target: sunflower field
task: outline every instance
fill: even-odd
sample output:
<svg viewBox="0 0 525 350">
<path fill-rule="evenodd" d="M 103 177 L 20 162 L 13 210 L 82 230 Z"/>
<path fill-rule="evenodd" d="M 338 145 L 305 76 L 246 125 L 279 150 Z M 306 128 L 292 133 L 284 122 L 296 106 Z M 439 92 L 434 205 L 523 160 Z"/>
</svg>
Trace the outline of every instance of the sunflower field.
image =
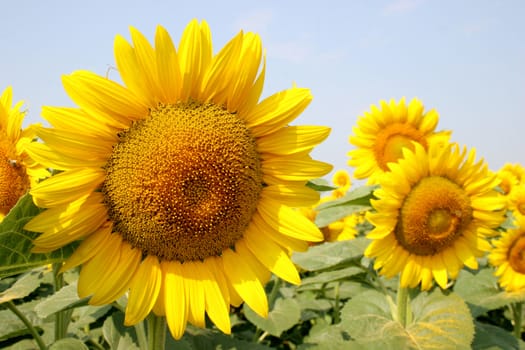
<svg viewBox="0 0 525 350">
<path fill-rule="evenodd" d="M 311 157 L 311 151 L 330 135 L 330 127 L 294 124 L 313 99 L 309 89 L 295 86 L 261 98 L 266 72 L 266 55 L 259 35 L 242 31 L 214 54 L 209 24 L 193 20 L 187 25 L 177 46 L 164 28 L 158 25 L 152 42 L 133 27 L 130 41 L 119 35 L 114 40 L 117 81 L 83 70 L 62 77 L 63 87 L 76 107 L 45 106 L 41 113 L 48 126 L 38 123 L 22 128 L 24 102 L 14 102 L 12 88 L 7 87 L 0 96 L 0 323 L 0 349 L 109 349 L 299 349 L 524 349 L 525 253 L 525 167 L 508 163 L 495 172 L 473 149 L 458 142 L 451 131 L 438 129 L 439 115 L 435 109 L 427 110 L 418 98 L 381 101 L 359 116 L 349 138 L 348 171 Z"/>
</svg>

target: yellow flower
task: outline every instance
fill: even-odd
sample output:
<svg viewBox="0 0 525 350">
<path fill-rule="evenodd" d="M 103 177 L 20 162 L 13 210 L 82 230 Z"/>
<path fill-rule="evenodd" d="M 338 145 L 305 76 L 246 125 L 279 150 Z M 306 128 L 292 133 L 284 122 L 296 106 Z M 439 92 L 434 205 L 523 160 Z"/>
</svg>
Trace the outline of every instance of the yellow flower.
<svg viewBox="0 0 525 350">
<path fill-rule="evenodd" d="M 521 185 L 514 186 L 512 190 L 508 196 L 508 209 L 512 211 L 513 215 L 516 217 L 525 217 L 525 184 L 519 184 Z"/>
<path fill-rule="evenodd" d="M 77 290 L 81 297 L 91 296 L 90 303 L 96 305 L 111 303 L 129 290 L 125 321 L 127 325 L 138 323 L 152 311 L 158 315 L 165 315 L 172 335 L 177 339 L 183 335 L 187 322 L 204 328 L 206 314 L 221 331 L 230 333 L 229 308 L 245 302 L 260 315 L 267 316 L 268 306 L 263 286 L 272 272 L 290 283 L 299 283 L 299 276 L 288 254 L 288 250 L 306 250 L 309 241 L 320 241 L 323 237 L 315 225 L 290 207 L 310 205 L 318 201 L 318 194 L 304 185 L 309 179 L 323 176 L 331 170 L 331 165 L 310 159 L 309 152 L 330 134 L 326 127 L 288 125 L 307 107 L 312 98 L 308 89 L 294 87 L 275 94 L 259 102 L 266 74 L 260 38 L 256 34 L 239 32 L 216 56 L 212 54 L 211 37 L 208 24 L 194 20 L 186 27 L 177 51 L 165 28 L 158 26 L 153 47 L 140 32 L 131 27 L 132 45 L 121 36 L 115 38 L 116 63 L 124 86 L 84 70 L 62 78 L 65 90 L 80 108 L 46 107 L 42 115 L 53 127 L 40 129 L 38 135 L 44 141 L 29 148 L 31 154 L 52 168 L 64 171 L 35 187 L 31 192 L 37 205 L 48 209 L 27 223 L 26 229 L 42 233 L 34 242 L 34 251 L 47 252 L 83 238 L 82 244 L 66 262 L 62 271 L 82 264 Z"/>
<path fill-rule="evenodd" d="M 427 150 L 430 139 L 437 139 L 447 144 L 451 133 L 447 131 L 435 132 L 439 117 L 435 109 L 424 114 L 424 105 L 418 100 L 413 98 L 407 106 L 403 97 L 397 104 L 392 98 L 389 103 L 381 101 L 381 110 L 372 104 L 370 112 L 366 112 L 358 120 L 348 141 L 357 148 L 348 152 L 349 159 L 348 164 L 355 167 L 354 176 L 358 179 L 368 178 L 368 184 L 376 184 L 384 172 L 389 172 L 388 163 L 398 161 L 402 156 L 403 149 L 408 148 L 413 150 L 416 143 L 420 144 Z"/>
<path fill-rule="evenodd" d="M 525 169 L 521 164 L 517 163 L 512 164 L 510 163 L 505 163 L 498 172 L 508 172 L 512 174 L 516 177 L 518 184 L 522 184 L 525 179 Z"/>
<path fill-rule="evenodd" d="M 364 222 L 364 216 L 362 212 L 357 212 L 350 215 L 321 228 L 321 230 L 324 236 L 324 241 L 330 242 L 347 240 L 355 238 L 358 231 L 356 226 Z M 322 204 L 328 203 L 344 196 L 350 188 L 352 183 L 348 171 L 341 169 L 335 172 L 332 177 L 332 184 L 337 187 L 337 188 L 330 193 L 330 195 L 321 198 L 320 201 L 311 207 L 299 208 L 299 212 L 313 222 L 315 222 L 318 212 L 315 208 Z"/>
<path fill-rule="evenodd" d="M 40 179 L 47 176 L 47 171 L 33 162 L 27 155 L 24 148 L 35 137 L 33 125 L 23 130 L 22 124 L 25 113 L 20 110 L 24 102 L 20 101 L 13 106 L 12 93 L 12 87 L 7 87 L 0 96 L 0 222 L 10 210 L 17 202 L 20 197 L 26 193 L 30 186 Z"/>
<path fill-rule="evenodd" d="M 468 154 L 464 147 L 462 151 L 457 144 L 442 146 L 431 143 L 428 153 L 421 144 L 415 144 L 413 151 L 407 147 L 403 153 L 404 159 L 390 165 L 391 172 L 385 174 L 380 182 L 380 188 L 373 193 L 379 199 L 370 201 L 376 212 L 367 212 L 367 219 L 375 228 L 366 236 L 373 240 L 365 252 L 366 256 L 376 258 L 374 268 L 387 277 L 392 277 L 400 273 L 401 287 L 415 287 L 420 283 L 423 290 L 430 289 L 433 279 L 443 288 L 447 288 L 448 278 L 455 279 L 463 264 L 475 270 L 478 266 L 477 258 L 491 248 L 485 237 L 495 234 L 494 229 L 504 220 L 505 199 L 493 189 L 499 181 L 488 169 L 483 161 L 475 162 L 475 151 L 471 150 Z"/>
<path fill-rule="evenodd" d="M 513 189 L 518 186 L 520 182 L 518 178 L 514 172 L 507 169 L 501 169 L 496 173 L 499 180 L 499 184 L 498 185 L 500 189 L 505 196 L 507 196 L 511 194 Z"/>
<path fill-rule="evenodd" d="M 523 290 L 525 286 L 525 217 L 519 217 L 515 222 L 516 229 L 510 229 L 502 234 L 498 239 L 493 241 L 494 247 L 489 254 L 488 258 L 490 264 L 496 267 L 495 275 L 499 277 L 498 281 L 501 287 L 509 292 Z"/>
</svg>

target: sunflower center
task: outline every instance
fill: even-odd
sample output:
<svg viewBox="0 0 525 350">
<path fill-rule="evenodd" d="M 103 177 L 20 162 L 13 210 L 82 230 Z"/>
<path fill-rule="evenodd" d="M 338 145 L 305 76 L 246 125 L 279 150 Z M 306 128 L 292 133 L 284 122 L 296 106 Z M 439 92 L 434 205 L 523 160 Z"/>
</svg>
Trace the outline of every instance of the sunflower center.
<svg viewBox="0 0 525 350">
<path fill-rule="evenodd" d="M 438 253 L 453 244 L 456 239 L 462 234 L 472 220 L 472 210 L 468 196 L 457 184 L 444 177 L 432 176 L 423 179 L 414 187 L 405 200 L 401 208 L 401 217 L 395 230 L 395 235 L 399 243 L 407 250 L 416 255 L 426 256 Z"/>
<path fill-rule="evenodd" d="M 391 162 L 396 162 L 403 156 L 401 151 L 405 148 L 414 149 L 412 141 L 415 141 L 422 144 L 426 148 L 427 146 L 426 141 L 422 132 L 410 124 L 394 123 L 385 128 L 381 129 L 377 135 L 376 141 L 374 147 L 374 152 L 378 165 L 385 171 L 389 171 L 387 164 Z"/>
<path fill-rule="evenodd" d="M 517 203 L 516 207 L 518 211 L 521 215 L 525 215 L 525 202 L 520 202 L 518 203 Z"/>
<path fill-rule="evenodd" d="M 512 244 L 509 250 L 508 257 L 509 264 L 510 264 L 514 271 L 516 271 L 522 274 L 525 274 L 525 234 L 521 234 Z"/>
<path fill-rule="evenodd" d="M 242 237 L 256 208 L 262 187 L 262 173 L 255 140 L 242 120 L 217 105 L 189 102 L 170 105 L 160 105 L 145 119 L 135 123 L 127 130 L 121 133 L 106 166 L 106 176 L 102 188 L 109 217 L 114 224 L 114 231 L 119 233 L 134 247 L 140 249 L 144 255 L 154 255 L 163 260 L 193 261 L 219 255 Z"/>
<path fill-rule="evenodd" d="M 30 185 L 29 178 L 26 172 L 25 167 L 13 161 L 6 158 L 0 160 L 0 215 L 6 215 L 17 202 L 19 198 L 25 194 Z"/>
</svg>

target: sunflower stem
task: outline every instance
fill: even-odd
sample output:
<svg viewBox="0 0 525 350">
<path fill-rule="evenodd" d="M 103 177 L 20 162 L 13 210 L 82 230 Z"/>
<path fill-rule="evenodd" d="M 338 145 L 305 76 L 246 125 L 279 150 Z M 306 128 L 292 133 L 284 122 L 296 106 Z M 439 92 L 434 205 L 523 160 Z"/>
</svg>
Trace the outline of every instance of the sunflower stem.
<svg viewBox="0 0 525 350">
<path fill-rule="evenodd" d="M 55 342 L 66 337 L 67 333 L 67 329 L 68 323 L 65 317 L 65 311 L 59 311 L 55 313 Z M 56 263 L 52 265 L 53 271 L 54 283 L 54 287 L 55 293 L 59 291 L 64 285 L 64 281 L 63 276 L 60 272 L 60 269 L 63 263 Z"/>
<path fill-rule="evenodd" d="M 514 320 L 514 334 L 517 339 L 521 339 L 522 325 L 522 314 L 523 304 L 521 303 L 516 303 L 512 305 L 513 316 Z"/>
<path fill-rule="evenodd" d="M 401 287 L 401 285 L 399 285 L 397 293 L 397 312 L 398 322 L 400 322 L 403 327 L 406 327 L 407 323 L 408 303 L 408 288 L 404 287 Z"/>
<path fill-rule="evenodd" d="M 147 319 L 148 331 L 148 350 L 164 350 L 166 341 L 166 317 L 158 316 L 151 312 Z"/>
<path fill-rule="evenodd" d="M 43 340 L 40 336 L 37 331 L 32 324 L 27 318 L 16 306 L 12 301 L 8 301 L 3 304 L 18 317 L 24 324 L 32 335 L 38 346 L 40 350 L 46 350 L 47 348 Z"/>
<path fill-rule="evenodd" d="M 333 318 L 333 323 L 337 325 L 340 321 L 340 282 L 336 282 L 334 291 L 335 295 L 334 305 Z"/>
<path fill-rule="evenodd" d="M 148 340 L 145 333 L 144 321 L 143 321 L 134 325 L 135 330 L 137 337 L 139 348 L 141 350 L 148 350 Z"/>
</svg>

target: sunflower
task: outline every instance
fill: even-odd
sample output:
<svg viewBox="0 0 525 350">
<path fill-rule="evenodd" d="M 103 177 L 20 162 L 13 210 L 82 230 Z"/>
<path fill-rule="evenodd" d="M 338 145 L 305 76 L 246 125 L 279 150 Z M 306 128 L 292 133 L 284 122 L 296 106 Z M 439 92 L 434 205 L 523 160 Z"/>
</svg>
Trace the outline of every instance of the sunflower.
<svg viewBox="0 0 525 350">
<path fill-rule="evenodd" d="M 391 162 L 397 162 L 402 156 L 402 149 L 407 148 L 413 149 L 415 143 L 421 144 L 427 150 L 430 139 L 437 139 L 444 143 L 448 142 L 450 135 L 449 131 L 435 132 L 439 117 L 435 109 L 424 113 L 424 105 L 417 99 L 412 99 L 407 107 L 404 97 L 397 103 L 392 99 L 388 104 L 385 100 L 380 102 L 381 109 L 372 104 L 370 112 L 366 112 L 358 120 L 349 139 L 350 144 L 354 145 L 356 148 L 348 152 L 349 159 L 348 164 L 355 168 L 354 175 L 358 180 L 368 178 L 368 184 L 376 184 L 383 173 L 390 171 L 387 165 Z"/>
<path fill-rule="evenodd" d="M 516 219 L 515 224 L 515 228 L 502 233 L 498 239 L 493 241 L 494 248 L 490 252 L 488 256 L 489 263 L 497 268 L 494 274 L 499 277 L 498 281 L 501 287 L 509 292 L 521 290 L 525 288 L 525 224 L 525 217 L 521 216 Z"/>
<path fill-rule="evenodd" d="M 357 226 L 364 222 L 364 212 L 355 212 L 348 216 L 329 224 L 320 229 L 324 236 L 324 241 L 329 242 L 348 240 L 355 238 L 358 232 Z M 299 208 L 299 212 L 313 222 L 315 222 L 318 212 L 316 208 L 320 205 L 336 200 L 344 196 L 350 188 L 352 183 L 348 171 L 341 169 L 335 172 L 332 177 L 332 184 L 336 187 L 329 195 L 322 198 L 314 206 Z"/>
<path fill-rule="evenodd" d="M 468 152 L 456 144 L 442 145 L 431 143 L 428 152 L 421 144 L 414 144 L 413 149 L 407 148 L 403 151 L 404 158 L 397 163 L 390 163 L 390 172 L 385 174 L 380 181 L 380 188 L 373 193 L 379 199 L 370 201 L 375 211 L 367 213 L 367 218 L 374 227 L 367 236 L 373 240 L 364 252 L 366 256 L 375 258 L 374 269 L 380 269 L 381 274 L 390 277 L 401 273 L 400 283 L 402 287 L 415 287 L 420 283 L 423 290 L 430 289 L 434 278 L 441 288 L 447 288 L 448 278 L 455 279 L 463 265 L 476 270 L 478 266 L 476 257 L 482 256 L 483 252 L 491 248 L 485 237 L 495 234 L 494 230 L 504 219 L 505 200 L 494 188 L 498 182 L 496 176 L 488 170 L 483 160 L 475 162 L 475 149 Z"/>
<path fill-rule="evenodd" d="M 12 87 L 7 87 L 0 96 L 0 222 L 10 210 L 17 202 L 19 198 L 27 192 L 31 185 L 48 175 L 47 171 L 33 162 L 27 155 L 24 149 L 27 144 L 32 141 L 35 136 L 33 125 L 22 130 L 22 124 L 25 113 L 21 111 L 23 101 L 18 102 L 13 106 L 13 102 Z"/>
<path fill-rule="evenodd" d="M 291 250 L 306 250 L 309 242 L 324 239 L 318 228 L 290 207 L 310 205 L 318 201 L 318 193 L 304 186 L 309 179 L 323 176 L 331 170 L 331 165 L 311 159 L 309 152 L 330 134 L 327 127 L 289 125 L 307 106 L 312 98 L 308 89 L 294 87 L 260 100 L 265 74 L 264 58 L 259 36 L 241 31 L 216 54 L 212 55 L 211 36 L 207 23 L 194 20 L 186 27 L 177 50 L 165 28 L 157 27 L 153 46 L 137 29 L 131 28 L 131 44 L 121 36 L 116 37 L 114 46 L 117 66 L 124 85 L 86 71 L 78 71 L 63 77 L 64 88 L 79 108 L 45 107 L 42 114 L 52 127 L 38 129 L 38 135 L 44 141 L 28 148 L 32 155 L 60 173 L 42 182 L 31 191 L 36 205 L 48 209 L 27 223 L 26 229 L 43 233 L 34 240 L 35 252 L 48 252 L 80 239 L 81 244 L 63 266 L 62 271 L 81 265 L 77 292 L 82 297 L 91 296 L 90 303 L 96 305 L 110 303 L 129 291 L 124 324 L 131 325 L 143 320 L 151 311 L 166 318 L 171 334 L 178 339 L 183 335 L 187 322 L 204 328 L 206 315 L 223 332 L 230 333 L 229 307 L 245 302 L 262 317 L 268 313 L 267 298 L 263 287 L 272 273 L 291 283 L 299 284 L 299 276 L 287 253 Z"/>
<path fill-rule="evenodd" d="M 508 208 L 512 213 L 514 217 L 525 217 L 525 184 L 520 184 L 522 185 L 514 186 L 512 190 L 508 196 Z"/>
</svg>

